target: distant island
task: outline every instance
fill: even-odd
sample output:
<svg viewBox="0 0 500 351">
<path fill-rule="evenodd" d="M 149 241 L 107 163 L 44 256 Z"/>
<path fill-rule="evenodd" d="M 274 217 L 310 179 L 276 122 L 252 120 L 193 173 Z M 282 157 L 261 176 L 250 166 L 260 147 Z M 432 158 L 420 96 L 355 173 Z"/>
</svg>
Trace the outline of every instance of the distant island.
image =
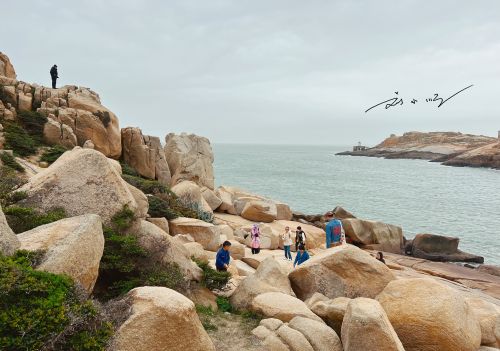
<svg viewBox="0 0 500 351">
<path fill-rule="evenodd" d="M 498 138 L 489 137 L 480 135 L 463 134 L 458 132 L 418 132 L 412 131 L 399 136 L 393 134 L 381 143 L 371 148 L 367 148 L 360 146 L 354 146 L 352 151 L 347 151 L 338 153 L 335 155 L 367 156 L 368 157 L 383 157 L 389 159 L 423 159 L 442 163 L 443 165 L 456 166 L 484 167 L 500 169 L 500 130 Z"/>
</svg>

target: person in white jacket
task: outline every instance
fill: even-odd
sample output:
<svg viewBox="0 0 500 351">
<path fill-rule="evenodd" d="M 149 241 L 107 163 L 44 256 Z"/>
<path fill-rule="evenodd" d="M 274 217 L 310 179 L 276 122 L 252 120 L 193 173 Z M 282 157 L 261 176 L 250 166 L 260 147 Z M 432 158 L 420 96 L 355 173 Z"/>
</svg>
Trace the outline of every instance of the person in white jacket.
<svg viewBox="0 0 500 351">
<path fill-rule="evenodd" d="M 292 232 L 291 232 L 289 227 L 287 226 L 285 229 L 285 233 L 284 233 L 281 235 L 283 242 L 284 249 L 285 259 L 292 260 L 291 252 L 292 238 Z"/>
</svg>

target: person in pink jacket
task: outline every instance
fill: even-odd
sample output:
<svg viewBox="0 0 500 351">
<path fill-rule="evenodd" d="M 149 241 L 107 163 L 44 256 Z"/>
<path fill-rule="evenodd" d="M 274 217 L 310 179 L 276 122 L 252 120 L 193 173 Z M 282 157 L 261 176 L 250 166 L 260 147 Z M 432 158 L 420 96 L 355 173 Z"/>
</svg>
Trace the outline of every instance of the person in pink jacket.
<svg viewBox="0 0 500 351">
<path fill-rule="evenodd" d="M 251 232 L 251 248 L 252 254 L 258 254 L 260 251 L 260 237 L 261 235 L 259 226 L 256 224 L 255 223 L 252 227 Z"/>
</svg>

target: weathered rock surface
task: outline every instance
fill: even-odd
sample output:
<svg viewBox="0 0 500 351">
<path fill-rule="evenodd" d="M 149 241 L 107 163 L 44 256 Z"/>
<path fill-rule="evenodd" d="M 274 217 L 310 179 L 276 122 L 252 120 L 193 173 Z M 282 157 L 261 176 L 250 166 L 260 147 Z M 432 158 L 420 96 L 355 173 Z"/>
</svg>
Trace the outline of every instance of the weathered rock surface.
<svg viewBox="0 0 500 351">
<path fill-rule="evenodd" d="M 318 301 L 310 306 L 310 308 L 314 313 L 320 317 L 339 335 L 341 334 L 341 329 L 344 318 L 348 305 L 351 300 L 350 298 L 342 297 L 338 297 L 338 298 L 326 300 L 327 301 Z"/>
<path fill-rule="evenodd" d="M 362 250 L 352 245 L 345 245 L 329 249 L 313 257 L 293 271 L 289 275 L 293 290 L 300 299 L 304 300 L 311 297 L 316 291 L 330 298 L 343 297 L 366 297 L 373 298 L 379 294 L 391 280 L 395 279 L 394 274 L 383 264 Z"/>
<path fill-rule="evenodd" d="M 166 233 L 157 226 L 145 220 L 139 220 L 132 226 L 131 231 L 138 239 L 139 244 L 148 251 L 148 258 L 154 262 L 163 263 L 174 263 L 178 265 L 186 279 L 200 281 L 202 276 L 202 271 L 191 259 L 188 251 L 181 245 L 176 242 Z"/>
<path fill-rule="evenodd" d="M 411 255 L 414 257 L 421 258 L 433 261 L 448 262 L 471 262 L 482 263 L 485 261 L 483 257 L 463 252 L 458 249 L 459 241 L 460 239 L 456 237 L 452 237 L 430 234 L 417 234 L 412 241 L 411 248 Z"/>
<path fill-rule="evenodd" d="M 200 243 L 194 242 L 189 242 L 191 243 L 186 243 L 182 245 L 187 249 L 189 256 L 190 257 L 194 257 L 199 260 L 204 261 L 208 261 L 209 259 L 207 253 L 203 248 L 203 247 Z"/>
<path fill-rule="evenodd" d="M 477 297 L 473 298 L 469 296 L 466 300 L 480 324 L 481 330 L 481 345 L 485 345 L 500 348 L 500 306 L 484 300 L 484 299 Z"/>
<path fill-rule="evenodd" d="M 474 351 L 479 348 L 481 341 L 481 328 L 476 316 L 461 294 L 452 288 L 433 279 L 425 278 L 423 279 L 403 279 L 390 282 L 384 290 L 377 298 L 385 311 L 391 323 L 404 346 L 406 351 Z"/>
<path fill-rule="evenodd" d="M 500 169 L 500 142 L 497 141 L 465 152 L 458 155 L 442 163 L 445 165 L 454 166 L 486 167 Z"/>
<path fill-rule="evenodd" d="M 277 209 L 275 204 L 268 202 L 260 200 L 254 200 L 246 203 L 241 212 L 241 216 L 244 218 L 252 221 L 269 223 L 277 219 Z"/>
<path fill-rule="evenodd" d="M 51 114 L 44 125 L 43 134 L 43 138 L 45 142 L 50 145 L 61 145 L 71 150 L 73 147 L 78 145 L 78 141 L 76 136 L 73 132 L 73 129 L 67 125 L 60 122 Z"/>
<path fill-rule="evenodd" d="M 343 322 L 341 335 L 344 351 L 378 350 L 391 351 L 404 351 L 404 348 L 381 305 L 376 300 L 365 298 L 356 298 L 349 302 Z"/>
<path fill-rule="evenodd" d="M 172 176 L 171 185 L 174 185 L 181 181 L 186 180 L 192 181 L 201 186 L 205 186 L 210 189 L 214 190 L 214 181 L 213 164 L 214 158 L 209 139 L 192 134 L 185 134 L 177 135 L 170 133 L 165 138 L 165 144 L 164 151 Z"/>
<path fill-rule="evenodd" d="M 298 316 L 293 318 L 289 323 L 288 326 L 302 333 L 309 342 L 315 351 L 342 351 L 342 344 L 337 334 L 330 328 L 324 324 L 311 319 Z"/>
<path fill-rule="evenodd" d="M 16 79 L 16 74 L 15 70 L 8 57 L 8 56 L 1 52 L 0 53 L 0 76 L 4 76 L 8 78 L 15 79 Z"/>
<path fill-rule="evenodd" d="M 4 214 L 0 205 L 0 254 L 7 255 L 12 255 L 20 246 L 19 240 L 14 232 L 12 231 L 7 222 Z"/>
<path fill-rule="evenodd" d="M 306 304 L 300 300 L 287 294 L 279 292 L 267 292 L 258 295 L 253 299 L 250 306 L 251 310 L 268 318 L 275 318 L 287 322 L 297 316 L 300 316 L 322 322 L 321 318 L 320 318 L 307 308 Z"/>
<path fill-rule="evenodd" d="M 169 234 L 169 225 L 167 219 L 163 217 L 155 218 L 151 218 L 151 217 L 146 219 L 147 221 L 152 223 L 154 224 L 164 231 L 165 233 Z"/>
<path fill-rule="evenodd" d="M 272 257 L 267 257 L 259 266 L 253 275 L 249 276 L 243 280 L 233 293 L 230 299 L 232 305 L 239 309 L 247 309 L 250 305 L 256 296 L 268 292 L 280 292 L 289 295 L 293 295 L 293 294 L 287 274 L 283 267 Z"/>
<path fill-rule="evenodd" d="M 396 226 L 380 222 L 352 218 L 342 219 L 342 222 L 346 236 L 350 238 L 352 242 L 363 247 L 381 251 L 397 253 L 401 253 L 404 247 L 403 236 L 401 227 Z"/>
<path fill-rule="evenodd" d="M 129 292 L 127 296 L 131 304 L 131 313 L 128 318 L 118 329 L 112 343 L 111 350 L 118 351 L 133 351 L 140 350 L 161 351 L 165 350 L 188 351 L 216 351 L 210 338 L 204 329 L 197 315 L 194 303 L 182 295 L 172 290 L 161 287 L 140 287 Z"/>
<path fill-rule="evenodd" d="M 139 217 L 143 216 L 144 208 L 138 205 L 128 185 L 121 177 L 118 171 L 114 168 L 103 154 L 95 150 L 76 148 L 71 151 L 66 152 L 49 167 L 30 178 L 29 182 L 20 189 L 27 192 L 28 196 L 22 203 L 47 211 L 56 207 L 63 208 L 69 216 L 74 216 L 91 213 L 100 215 L 105 224 L 109 224 L 112 217 L 126 206 Z"/>
<path fill-rule="evenodd" d="M 128 127 L 121 130 L 122 150 L 122 156 L 125 162 L 135 169 L 141 176 L 151 179 L 155 179 L 164 185 L 170 185 L 171 175 L 159 137 L 143 135 L 140 128 Z"/>
<path fill-rule="evenodd" d="M 81 285 L 87 292 L 91 293 L 98 276 L 99 265 L 104 249 L 104 239 L 101 218 L 93 213 L 80 216 L 64 219 L 45 225 L 17 235 L 21 243 L 21 249 L 30 251 L 41 250 L 46 251 L 40 264 L 37 269 L 53 273 L 68 275 Z"/>
<path fill-rule="evenodd" d="M 213 213 L 213 210 L 202 195 L 201 189 L 195 182 L 191 181 L 180 181 L 171 188 L 171 189 L 179 198 L 183 203 L 189 204 L 197 204 L 198 208 L 204 211 L 209 213 Z"/>
<path fill-rule="evenodd" d="M 202 195 L 205 200 L 210 207 L 212 211 L 217 209 L 222 203 L 222 201 L 217 195 L 214 190 L 211 189 L 207 187 L 202 187 L 201 190 Z"/>
<path fill-rule="evenodd" d="M 184 234 L 188 234 L 192 236 L 196 242 L 200 243 L 205 250 L 213 251 L 217 251 L 221 244 L 220 231 L 218 227 L 212 224 L 196 219 L 180 217 L 169 222 L 170 231 L 171 235 Z"/>
</svg>

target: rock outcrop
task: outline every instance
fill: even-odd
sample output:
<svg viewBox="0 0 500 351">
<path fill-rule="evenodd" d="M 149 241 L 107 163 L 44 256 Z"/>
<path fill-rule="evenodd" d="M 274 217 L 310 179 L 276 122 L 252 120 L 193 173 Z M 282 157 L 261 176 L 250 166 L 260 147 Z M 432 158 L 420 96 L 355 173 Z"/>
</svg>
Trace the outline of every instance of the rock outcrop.
<svg viewBox="0 0 500 351">
<path fill-rule="evenodd" d="M 178 197 L 181 201 L 187 204 L 195 204 L 199 209 L 209 213 L 214 213 L 211 207 L 202 195 L 201 189 L 195 182 L 191 181 L 181 181 L 174 185 L 171 189 Z"/>
<path fill-rule="evenodd" d="M 164 152 L 172 175 L 171 184 L 172 186 L 183 180 L 188 180 L 196 183 L 201 186 L 205 186 L 210 189 L 214 190 L 214 181 L 213 164 L 214 158 L 209 139 L 192 134 L 184 134 L 178 135 L 171 133 L 165 137 L 165 143 Z"/>
<path fill-rule="evenodd" d="M 293 295 L 289 279 L 288 279 L 286 270 L 272 257 L 268 257 L 261 263 L 253 275 L 251 275 L 244 279 L 236 289 L 230 299 L 232 305 L 239 309 L 248 309 L 254 298 L 258 295 L 268 292 L 280 292 L 289 295 Z"/>
<path fill-rule="evenodd" d="M 461 294 L 452 288 L 435 280 L 426 278 L 422 279 L 403 279 L 390 282 L 377 299 L 382 306 L 401 341 L 406 351 L 475 351 L 479 348 L 481 341 L 481 328 L 476 316 Z"/>
<path fill-rule="evenodd" d="M 316 291 L 330 298 L 343 297 L 355 298 L 358 297 L 366 297 L 373 298 L 378 295 L 395 276 L 386 265 L 380 262 L 362 250 L 352 245 L 344 245 L 338 247 L 329 249 L 314 256 L 294 270 L 289 275 L 293 290 L 300 299 L 304 300 L 312 296 Z"/>
<path fill-rule="evenodd" d="M 452 166 L 456 166 L 485 167 L 500 169 L 500 142 L 493 142 L 493 143 L 467 151 L 443 162 L 444 165 Z"/>
<path fill-rule="evenodd" d="M 382 251 L 396 253 L 401 253 L 404 246 L 403 236 L 401 227 L 380 222 L 365 220 L 350 218 L 344 219 L 342 221 L 346 236 L 351 239 L 353 243 L 362 247 Z"/>
<path fill-rule="evenodd" d="M 14 232 L 12 231 L 7 222 L 4 214 L 0 205 L 0 254 L 7 255 L 12 255 L 20 246 L 19 240 Z"/>
<path fill-rule="evenodd" d="M 310 308 L 314 313 L 320 317 L 339 335 L 341 334 L 341 329 L 345 314 L 348 306 L 351 299 L 344 297 L 339 297 L 334 299 L 322 300 L 316 302 L 311 305 Z"/>
<path fill-rule="evenodd" d="M 63 208 L 69 216 L 76 216 L 91 213 L 100 215 L 105 224 L 109 224 L 112 217 L 126 206 L 139 217 L 144 217 L 144 204 L 147 212 L 147 199 L 139 190 L 131 192 L 131 186 L 123 180 L 117 170 L 100 151 L 89 149 L 76 148 L 71 151 L 66 152 L 49 167 L 32 177 L 20 190 L 26 191 L 28 196 L 22 203 L 36 208 L 45 211 L 55 208 Z M 134 195 L 142 197 L 141 205 L 135 200 Z"/>
<path fill-rule="evenodd" d="M 9 57 L 3 53 L 1 51 L 0 53 L 0 76 L 4 76 L 8 78 L 15 79 L 17 78 L 16 73 L 14 68 L 10 61 Z"/>
<path fill-rule="evenodd" d="M 403 346 L 387 317 L 379 302 L 375 300 L 366 298 L 356 298 L 349 302 L 342 325 L 341 339 L 345 351 L 377 350 L 392 351 L 405 351 Z"/>
<path fill-rule="evenodd" d="M 32 251 L 41 250 L 45 252 L 41 262 L 37 269 L 53 273 L 68 275 L 78 283 L 90 294 L 98 277 L 99 265 L 104 249 L 104 239 L 101 218 L 94 214 L 88 214 L 75 217 L 64 219 L 45 225 L 40 226 L 36 228 L 18 235 L 21 245 L 21 249 Z"/>
<path fill-rule="evenodd" d="M 308 309 L 305 303 L 295 297 L 279 292 L 267 292 L 256 296 L 252 301 L 250 308 L 253 311 L 268 318 L 275 318 L 285 322 L 289 321 L 295 317 L 299 316 L 322 322 L 321 318 Z"/>
<path fill-rule="evenodd" d="M 205 250 L 213 251 L 217 251 L 222 243 L 220 229 L 215 225 L 196 219 L 181 217 L 169 221 L 169 226 L 171 235 L 188 234 L 192 236 L 194 240 L 202 245 Z"/>
<path fill-rule="evenodd" d="M 166 350 L 189 351 L 216 351 L 210 338 L 204 329 L 197 315 L 194 303 L 182 295 L 170 289 L 159 287 L 140 287 L 132 290 L 126 295 L 131 307 L 130 316 L 118 329 L 112 342 L 111 351 L 133 351 L 140 350 L 161 351 Z"/>
<path fill-rule="evenodd" d="M 421 258 L 433 261 L 448 262 L 469 262 L 484 263 L 484 257 L 466 253 L 458 249 L 459 241 L 460 239 L 456 237 L 450 237 L 431 234 L 417 234 L 411 244 L 411 255 L 414 257 Z"/>
</svg>

